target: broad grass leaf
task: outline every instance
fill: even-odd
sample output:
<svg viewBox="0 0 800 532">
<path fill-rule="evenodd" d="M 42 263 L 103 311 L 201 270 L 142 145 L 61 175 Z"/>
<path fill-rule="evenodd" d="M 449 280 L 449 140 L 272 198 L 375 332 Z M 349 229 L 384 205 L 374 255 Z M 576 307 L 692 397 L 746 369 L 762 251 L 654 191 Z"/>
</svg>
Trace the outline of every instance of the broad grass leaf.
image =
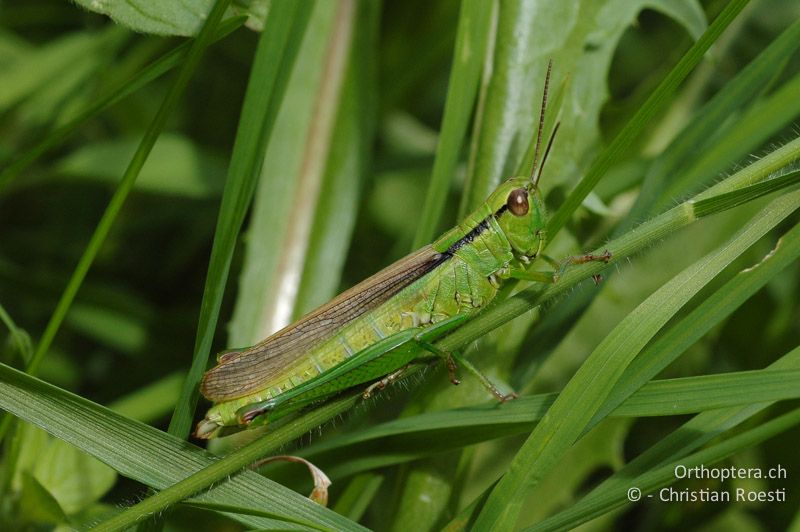
<svg viewBox="0 0 800 532">
<path fill-rule="evenodd" d="M 213 0 L 76 0 L 77 4 L 88 10 L 108 16 L 116 22 L 136 31 L 161 35 L 176 35 L 187 36 L 196 34 L 200 29 L 215 1 Z"/>
<path fill-rule="evenodd" d="M 112 488 L 117 479 L 117 474 L 113 469 L 62 440 L 54 438 L 41 429 L 25 424 L 20 429 L 21 447 L 16 482 L 24 484 L 24 476 L 29 475 L 36 479 L 37 483 L 50 494 L 67 515 L 74 514 L 96 502 Z"/>
<path fill-rule="evenodd" d="M 181 439 L 123 416 L 83 398 L 0 364 L 0 407 L 28 422 L 44 428 L 59 439 L 58 445 L 71 444 L 108 465 L 120 474 L 156 489 L 162 490 L 205 468 L 212 466 L 220 460 L 207 452 Z M 243 515 L 234 518 L 253 527 L 276 527 L 305 528 L 295 523 L 313 522 L 339 530 L 360 529 L 357 525 L 293 492 L 251 471 L 244 471 L 215 486 L 211 490 L 198 494 L 197 500 L 220 505 L 235 506 L 246 500 L 274 517 L 267 519 Z M 45 448 L 40 438 L 38 445 L 40 450 Z"/>
</svg>

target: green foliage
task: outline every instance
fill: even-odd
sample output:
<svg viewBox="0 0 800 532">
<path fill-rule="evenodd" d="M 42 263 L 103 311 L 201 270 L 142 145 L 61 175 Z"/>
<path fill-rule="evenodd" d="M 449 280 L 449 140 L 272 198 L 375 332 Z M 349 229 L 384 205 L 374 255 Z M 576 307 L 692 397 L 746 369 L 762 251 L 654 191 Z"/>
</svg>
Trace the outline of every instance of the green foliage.
<svg viewBox="0 0 800 532">
<path fill-rule="evenodd" d="M 0 382 L 3 407 L 14 413 L 25 411 L 28 421 L 44 427 L 61 440 L 50 447 L 71 449 L 66 442 L 110 465 L 121 474 L 156 489 L 163 489 L 200 470 L 200 483 L 172 502 L 187 498 L 213 482 L 214 469 L 226 465 L 208 453 L 176 437 L 118 414 L 85 399 L 37 380 L 5 366 L 0 366 L 3 376 Z M 199 502 L 206 500 L 218 506 L 235 506 L 244 499 L 254 502 L 261 513 L 290 522 L 313 522 L 340 529 L 348 528 L 346 520 L 297 494 L 254 473 L 248 471 L 200 496 Z M 37 443 L 29 439 L 27 443 L 33 455 L 21 454 L 19 461 L 20 468 L 36 460 L 35 471 L 53 465 L 46 452 L 40 452 L 47 440 Z M 274 521 L 241 516 L 240 520 L 251 526 L 262 527 L 276 526 Z M 93 490 L 82 495 L 88 499 L 103 479 L 81 486 L 81 490 Z M 226 475 L 231 474 L 259 458 L 251 455 Z M 304 431 L 290 430 L 283 442 L 299 437 Z M 85 465 L 79 473 L 73 469 L 73 481 L 89 474 Z M 71 461 L 66 460 L 58 465 L 62 472 L 76 466 Z M 38 431 L 33 434 L 40 440 L 48 436 Z M 85 454 L 80 454 L 84 461 L 94 460 Z M 143 507 L 138 517 L 149 515 Z M 169 494 L 168 489 L 159 494 Z M 110 522 L 107 529 L 114 529 Z"/>
<path fill-rule="evenodd" d="M 96 526 L 103 530 L 122 530 L 156 514 L 172 529 L 213 530 L 223 526 L 289 530 L 457 530 L 681 528 L 783 529 L 800 522 L 796 503 L 800 385 L 800 217 L 798 116 L 800 11 L 796 2 L 684 0 L 370 2 L 366 1 L 44 1 L 32 11 L 23 0 L 10 0 L 0 10 L 0 440 L 0 530 Z M 244 431 L 202 449 L 186 436 L 199 415 L 197 383 L 215 351 L 251 344 L 395 260 L 456 222 L 501 180 L 530 166 L 546 65 L 554 63 L 544 139 L 561 123 L 541 181 L 550 213 L 547 253 L 557 259 L 591 250 L 613 252 L 611 263 L 565 267 L 554 285 L 519 284 L 498 303 L 436 344 L 444 350 L 459 349 L 501 385 L 522 393 L 519 399 L 499 406 L 466 374 L 455 389 L 441 371 L 419 372 L 366 403 L 355 389 L 266 431 Z M 787 489 L 787 503 L 630 503 L 630 487 L 654 494 L 666 485 L 681 490 Z M 272 464 L 261 473 L 242 470 L 262 456 L 299 453 L 332 477 L 331 510 L 306 500 L 309 482 L 297 465 Z M 677 466 L 786 467 L 786 479 L 676 480 Z"/>
<path fill-rule="evenodd" d="M 98 500 L 107 493 L 117 480 L 117 475 L 114 470 L 64 441 L 50 437 L 47 433 L 30 425 L 25 425 L 20 431 L 20 452 L 16 482 L 21 483 L 23 493 L 27 486 L 37 486 L 50 495 L 66 515 L 75 514 Z"/>
<path fill-rule="evenodd" d="M 224 164 L 220 157 L 212 156 L 194 146 L 186 137 L 165 133 L 160 136 L 137 180 L 137 187 L 142 191 L 148 191 L 155 194 L 176 195 L 197 199 L 218 197 L 221 193 L 224 180 Z M 130 159 L 136 148 L 136 139 L 101 142 L 76 150 L 55 166 L 57 174 L 72 179 L 85 178 L 114 183 L 124 170 L 125 161 Z M 166 174 L 170 179 L 163 179 Z"/>
</svg>

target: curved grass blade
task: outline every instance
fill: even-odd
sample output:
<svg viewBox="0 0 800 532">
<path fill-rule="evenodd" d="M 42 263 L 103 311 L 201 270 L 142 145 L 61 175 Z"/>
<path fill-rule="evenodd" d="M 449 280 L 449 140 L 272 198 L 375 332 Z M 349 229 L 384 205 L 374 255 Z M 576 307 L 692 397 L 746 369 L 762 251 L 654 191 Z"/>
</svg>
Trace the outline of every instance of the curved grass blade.
<svg viewBox="0 0 800 532">
<path fill-rule="evenodd" d="M 598 511 L 597 503 L 606 492 L 623 486 L 630 487 L 630 479 L 644 474 L 658 466 L 685 456 L 725 432 L 758 414 L 774 403 L 768 402 L 757 402 L 744 407 L 723 409 L 699 414 L 630 462 L 595 488 L 591 493 L 568 509 L 541 522 L 540 525 L 545 528 L 553 525 L 566 526 L 567 522 L 576 525 L 599 515 L 603 510 Z M 770 371 L 786 371 L 800 368 L 800 346 L 771 364 L 766 369 Z"/>
<path fill-rule="evenodd" d="M 287 79 L 308 22 L 312 5 L 306 1 L 292 2 L 277 2 L 270 11 L 260 38 L 243 105 L 240 123 L 235 141 L 214 238 L 199 319 L 195 348 L 190 369 L 187 376 L 169 428 L 170 433 L 185 438 L 189 433 L 193 415 L 198 399 L 198 384 L 207 364 L 237 237 L 252 199 L 265 151 L 286 85 Z"/>
<path fill-rule="evenodd" d="M 81 397 L 0 364 L 0 407 L 92 455 L 125 476 L 162 491 L 102 523 L 97 529 L 117 529 L 136 524 L 138 520 L 164 509 L 170 505 L 196 494 L 213 483 L 218 483 L 210 490 L 198 495 L 196 501 L 235 506 L 245 500 L 271 514 L 276 519 L 301 524 L 305 527 L 344 530 L 361 529 L 356 524 L 253 472 L 241 470 L 270 451 L 262 448 L 250 455 L 240 456 L 238 462 L 229 455 L 224 461 L 189 443 L 139 422 L 127 418 Z M 275 448 L 303 434 L 308 428 L 285 426 L 264 439 Z M 285 528 L 287 523 L 240 516 L 231 517 L 252 527 Z M 176 482 L 187 489 L 178 493 L 174 492 Z M 186 483 L 187 478 L 194 479 L 197 483 Z M 228 481 L 218 482 L 230 476 Z"/>
<path fill-rule="evenodd" d="M 615 387 L 603 405 L 589 424 L 587 429 L 592 427 L 620 405 L 638 389 L 657 375 L 687 349 L 732 313 L 780 272 L 800 257 L 800 225 L 796 225 L 780 239 L 773 250 L 758 264 L 740 272 L 723 286 L 694 309 L 644 350 L 626 369 L 619 385 Z"/>
<path fill-rule="evenodd" d="M 388 422 L 353 433 L 336 437 L 303 450 L 298 454 L 318 465 L 334 480 L 369 470 L 407 462 L 462 448 L 477 443 L 529 432 L 555 402 L 558 393 L 522 397 L 499 407 L 495 404 L 486 404 L 472 407 L 425 413 Z M 682 415 L 753 404 L 800 398 L 800 368 L 779 370 L 770 369 L 652 381 L 633 394 L 608 415 L 614 417 L 644 417 Z M 281 467 L 272 476 L 277 481 L 289 480 Z"/>
<path fill-rule="evenodd" d="M 800 89 L 800 75 L 796 75 L 777 90 L 747 112 L 738 123 L 707 149 L 702 151 L 702 155 L 687 169 L 679 174 L 668 184 L 667 189 L 662 195 L 657 207 L 663 208 L 667 203 L 664 198 L 678 197 L 699 189 L 717 174 L 719 168 L 730 164 L 732 160 L 742 159 L 772 137 L 784 127 L 792 122 L 800 112 L 800 103 L 796 97 Z"/>
</svg>

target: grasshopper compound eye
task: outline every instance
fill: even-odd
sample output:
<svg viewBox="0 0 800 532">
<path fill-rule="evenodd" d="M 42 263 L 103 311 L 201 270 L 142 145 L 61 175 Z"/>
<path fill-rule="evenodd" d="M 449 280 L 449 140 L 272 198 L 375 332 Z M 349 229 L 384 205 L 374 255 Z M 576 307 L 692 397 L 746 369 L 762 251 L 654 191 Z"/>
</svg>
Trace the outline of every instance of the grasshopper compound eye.
<svg viewBox="0 0 800 532">
<path fill-rule="evenodd" d="M 516 216 L 523 216 L 528 213 L 529 208 L 528 193 L 526 189 L 520 188 L 512 191 L 509 195 L 507 201 L 507 206 L 510 212 Z"/>
</svg>

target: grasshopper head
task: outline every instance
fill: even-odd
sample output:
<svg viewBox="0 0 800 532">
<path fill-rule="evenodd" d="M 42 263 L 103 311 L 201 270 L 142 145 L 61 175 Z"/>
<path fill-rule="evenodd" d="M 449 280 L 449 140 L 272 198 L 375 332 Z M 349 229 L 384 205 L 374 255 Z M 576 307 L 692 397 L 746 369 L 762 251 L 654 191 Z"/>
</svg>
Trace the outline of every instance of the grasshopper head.
<svg viewBox="0 0 800 532">
<path fill-rule="evenodd" d="M 498 187 L 487 201 L 496 219 L 512 247 L 512 251 L 518 259 L 533 258 L 544 248 L 545 238 L 546 211 L 538 187 L 538 183 L 560 124 L 556 122 L 548 140 L 541 163 L 539 164 L 539 155 L 542 144 L 542 136 L 546 123 L 545 118 L 549 84 L 552 68 L 552 59 L 548 62 L 542 98 L 538 129 L 535 140 L 530 177 L 512 177 Z"/>
<path fill-rule="evenodd" d="M 546 216 L 543 200 L 537 186 L 527 177 L 513 177 L 500 185 L 486 201 L 495 214 L 498 223 L 511 244 L 513 251 L 517 256 L 534 257 L 544 245 Z"/>
</svg>

